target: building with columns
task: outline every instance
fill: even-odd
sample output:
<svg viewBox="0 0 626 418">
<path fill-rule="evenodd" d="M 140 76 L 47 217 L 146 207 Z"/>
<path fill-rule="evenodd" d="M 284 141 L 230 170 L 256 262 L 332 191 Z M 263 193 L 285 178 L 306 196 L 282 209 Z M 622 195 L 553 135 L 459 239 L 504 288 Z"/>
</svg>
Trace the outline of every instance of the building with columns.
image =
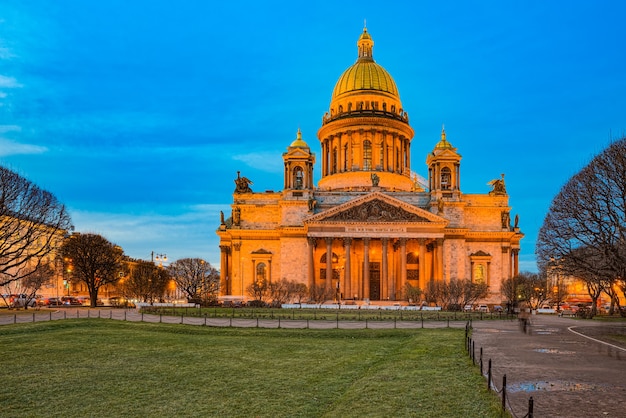
<svg viewBox="0 0 626 418">
<path fill-rule="evenodd" d="M 428 171 L 427 182 L 411 171 L 411 144 L 414 134 L 394 80 L 373 58 L 373 40 L 365 28 L 357 41 L 358 53 L 357 61 L 341 75 L 333 90 L 329 110 L 324 116 L 318 133 L 321 149 L 321 178 L 316 186 L 313 180 L 316 157 L 299 132 L 284 154 L 284 189 L 277 192 L 252 192 L 248 179 L 237 174 L 231 217 L 222 220 L 217 232 L 220 238 L 221 260 L 221 296 L 239 296 L 249 300 L 246 288 L 255 281 L 273 282 L 285 279 L 304 283 L 309 288 L 339 289 L 342 299 L 367 300 L 406 300 L 406 284 L 424 289 L 430 281 L 469 280 L 488 283 L 490 292 L 486 302 L 500 303 L 500 282 L 517 274 L 521 234 L 516 216 L 512 225 L 504 177 L 491 181 L 492 190 L 485 194 L 465 194 L 461 188 L 461 156 L 448 140 L 444 128 L 426 159 Z"/>
</svg>

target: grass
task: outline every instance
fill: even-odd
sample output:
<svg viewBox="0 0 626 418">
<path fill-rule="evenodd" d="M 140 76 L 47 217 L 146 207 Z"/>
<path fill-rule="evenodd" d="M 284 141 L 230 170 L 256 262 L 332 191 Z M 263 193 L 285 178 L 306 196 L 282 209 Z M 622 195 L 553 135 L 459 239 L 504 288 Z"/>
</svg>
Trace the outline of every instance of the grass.
<svg viewBox="0 0 626 418">
<path fill-rule="evenodd" d="M 306 330 L 219 328 L 161 324 L 134 323 L 101 319 L 82 319 L 1 326 L 0 333 L 2 383 L 0 390 L 1 416 L 27 416 L 154 416 L 354 417 L 358 416 L 501 417 L 498 398 L 486 389 L 485 381 L 464 351 L 464 331 L 456 329 L 382 330 Z"/>
</svg>

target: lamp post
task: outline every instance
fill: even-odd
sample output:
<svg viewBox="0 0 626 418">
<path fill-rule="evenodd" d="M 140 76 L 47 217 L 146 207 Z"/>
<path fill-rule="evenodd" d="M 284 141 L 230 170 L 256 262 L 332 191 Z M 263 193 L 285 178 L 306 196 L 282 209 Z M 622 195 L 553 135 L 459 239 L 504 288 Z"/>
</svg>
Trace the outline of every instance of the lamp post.
<svg viewBox="0 0 626 418">
<path fill-rule="evenodd" d="M 340 284 L 340 280 L 338 277 L 336 290 L 337 296 L 338 307 L 340 310 L 341 305 L 341 301 Z"/>
<path fill-rule="evenodd" d="M 156 259 L 156 261 L 160 266 L 164 265 L 162 264 L 167 261 L 167 255 L 165 254 L 155 254 L 155 252 L 153 250 L 151 253 L 151 262 L 153 262 L 154 263 Z"/>
<path fill-rule="evenodd" d="M 243 302 L 244 294 L 244 272 L 243 267 L 245 262 L 245 258 L 242 257 L 240 261 L 240 267 L 241 285 L 241 294 L 242 300 Z"/>
</svg>

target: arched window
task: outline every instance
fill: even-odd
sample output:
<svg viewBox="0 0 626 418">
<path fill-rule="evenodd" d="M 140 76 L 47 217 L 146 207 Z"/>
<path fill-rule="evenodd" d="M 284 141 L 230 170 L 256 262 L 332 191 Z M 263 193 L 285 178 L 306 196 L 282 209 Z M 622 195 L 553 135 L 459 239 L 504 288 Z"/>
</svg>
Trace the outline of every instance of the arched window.
<svg viewBox="0 0 626 418">
<path fill-rule="evenodd" d="M 363 170 L 369 171 L 372 170 L 372 150 L 371 141 L 367 140 L 365 140 L 363 144 Z"/>
<path fill-rule="evenodd" d="M 450 190 L 451 186 L 451 172 L 449 168 L 448 167 L 444 167 L 441 171 L 441 189 L 444 190 Z"/>
<path fill-rule="evenodd" d="M 257 283 L 261 283 L 265 282 L 266 278 L 266 274 L 267 270 L 266 265 L 265 263 L 258 263 L 256 267 L 256 281 Z"/>
<path fill-rule="evenodd" d="M 294 188 L 297 189 L 302 189 L 303 187 L 303 177 L 304 177 L 302 168 L 300 167 L 295 167 L 294 172 Z"/>
<path fill-rule="evenodd" d="M 418 264 L 419 262 L 418 254 L 414 252 L 409 252 L 408 254 L 407 252 L 406 260 L 407 264 Z"/>
<path fill-rule="evenodd" d="M 339 259 L 337 254 L 333 252 L 331 258 L 332 256 L 331 262 L 333 263 L 337 263 Z M 320 261 L 320 263 L 325 264 L 327 259 L 327 253 L 325 253 L 321 256 Z"/>
</svg>

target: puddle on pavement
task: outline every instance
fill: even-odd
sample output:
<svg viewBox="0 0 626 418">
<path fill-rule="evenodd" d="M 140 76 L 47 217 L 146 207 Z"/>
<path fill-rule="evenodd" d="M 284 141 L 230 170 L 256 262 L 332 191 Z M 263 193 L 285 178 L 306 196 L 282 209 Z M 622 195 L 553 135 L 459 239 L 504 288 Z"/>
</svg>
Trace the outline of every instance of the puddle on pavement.
<svg viewBox="0 0 626 418">
<path fill-rule="evenodd" d="M 539 329 L 536 329 L 534 330 L 534 334 L 543 335 L 547 335 L 556 334 L 560 332 L 560 330 L 555 328 L 543 328 Z"/>
<path fill-rule="evenodd" d="M 523 382 L 517 383 L 507 386 L 507 391 L 512 393 L 517 392 L 551 391 L 587 391 L 603 389 L 597 385 L 593 385 L 585 383 L 565 381 L 555 381 L 551 382 L 545 381 L 540 382 Z"/>
<path fill-rule="evenodd" d="M 533 350 L 533 351 L 541 353 L 554 354 L 575 354 L 575 351 L 561 350 L 550 348 L 537 348 Z"/>
</svg>

